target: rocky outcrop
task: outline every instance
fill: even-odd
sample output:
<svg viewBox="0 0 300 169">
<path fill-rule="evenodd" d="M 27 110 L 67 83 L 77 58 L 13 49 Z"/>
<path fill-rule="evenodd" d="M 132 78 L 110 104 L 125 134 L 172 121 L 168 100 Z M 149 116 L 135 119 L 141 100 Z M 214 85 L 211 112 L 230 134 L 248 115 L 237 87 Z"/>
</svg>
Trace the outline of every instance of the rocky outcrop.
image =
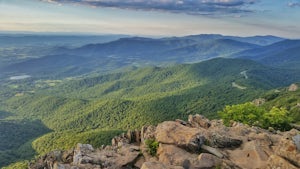
<svg viewBox="0 0 300 169">
<path fill-rule="evenodd" d="M 299 87 L 297 87 L 299 86 L 295 84 L 291 84 L 288 89 L 288 91 L 293 91 L 291 92 L 297 91 Z"/>
<path fill-rule="evenodd" d="M 189 115 L 188 117 L 188 121 L 191 126 L 192 127 L 199 128 L 199 127 L 203 128 L 208 129 L 211 125 L 209 120 L 203 116 L 198 114 L 194 115 Z"/>
<path fill-rule="evenodd" d="M 193 128 L 187 127 L 175 122 L 169 121 L 161 123 L 157 126 L 155 134 L 155 137 L 158 142 L 166 144 L 172 144 L 186 149 L 190 151 L 198 151 L 201 149 L 201 145 L 203 145 L 205 141 L 205 137 L 201 134 L 201 131 L 197 128 Z"/>
<path fill-rule="evenodd" d="M 94 148 L 90 145 L 86 144 L 78 144 L 76 148 L 66 151 L 53 151 L 39 158 L 34 162 L 28 165 L 30 169 L 136 169 L 140 168 L 145 169 L 212 169 L 218 168 L 231 169 L 239 168 L 244 169 L 275 169 L 279 168 L 284 169 L 293 169 L 300 168 L 300 132 L 296 129 L 286 132 L 273 132 L 255 127 L 251 127 L 237 122 L 233 122 L 231 127 L 224 126 L 221 120 L 209 120 L 200 115 L 190 115 L 187 122 L 178 119 L 174 121 L 168 121 L 161 123 L 156 126 L 145 126 L 140 130 L 131 130 L 112 139 L 112 145 L 99 148 Z M 156 151 L 156 155 L 152 156 L 148 153 L 151 148 L 145 140 L 151 140 L 159 145 Z"/>
<path fill-rule="evenodd" d="M 146 162 L 142 165 L 141 169 L 185 169 L 181 166 L 175 166 L 167 165 L 163 163 L 159 162 Z"/>
</svg>

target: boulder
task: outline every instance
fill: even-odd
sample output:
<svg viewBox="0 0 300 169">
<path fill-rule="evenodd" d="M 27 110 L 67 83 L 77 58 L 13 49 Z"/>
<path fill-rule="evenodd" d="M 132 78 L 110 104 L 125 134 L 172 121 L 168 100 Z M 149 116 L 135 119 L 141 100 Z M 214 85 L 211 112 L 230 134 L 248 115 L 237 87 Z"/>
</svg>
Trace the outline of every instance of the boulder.
<svg viewBox="0 0 300 169">
<path fill-rule="evenodd" d="M 254 100 L 253 99 L 252 103 L 257 106 L 259 106 L 263 105 L 266 101 L 267 100 L 263 98 L 259 98 Z"/>
<path fill-rule="evenodd" d="M 300 143 L 295 143 L 294 138 L 298 136 L 299 131 L 294 129 L 293 129 L 290 131 L 285 133 L 283 137 L 280 140 L 280 141 L 276 147 L 274 152 L 278 155 L 286 159 L 291 162 L 295 165 L 300 168 L 300 154 L 297 148 L 297 144 L 299 145 Z"/>
<path fill-rule="evenodd" d="M 180 119 L 177 119 L 174 121 L 182 125 L 187 126 L 188 124 L 188 123 Z M 191 127 L 190 125 L 189 127 Z"/>
<path fill-rule="evenodd" d="M 236 164 L 237 165 L 242 168 L 251 169 L 262 168 L 266 168 L 269 155 L 265 152 L 272 151 L 270 150 L 266 151 L 264 150 L 265 146 L 262 146 L 259 141 L 258 141 L 255 140 L 244 143 L 239 149 L 230 150 L 226 150 L 227 155 L 228 153 L 229 160 Z M 270 146 L 269 149 L 271 149 Z M 254 162 L 255 160 L 255 164 Z"/>
<path fill-rule="evenodd" d="M 122 147 L 116 152 L 118 153 L 116 157 L 111 158 L 111 160 L 115 162 L 116 166 L 120 167 L 129 165 L 133 166 L 140 154 L 140 148 L 137 146 L 129 145 L 127 145 Z M 100 161 L 104 161 L 108 159 L 103 159 Z"/>
<path fill-rule="evenodd" d="M 222 162 L 222 160 L 215 156 L 210 154 L 204 153 L 203 153 L 199 156 L 196 154 L 190 153 L 180 148 L 173 145 L 160 144 L 158 151 L 159 162 L 170 165 L 177 166 L 182 166 L 183 168 L 200 169 L 213 168 L 220 165 Z"/>
<path fill-rule="evenodd" d="M 74 150 L 73 163 L 73 164 L 77 165 L 81 164 L 85 164 L 90 163 L 93 159 L 89 156 L 86 155 L 91 153 L 94 152 L 94 147 L 93 149 L 92 145 L 88 144 L 84 144 L 78 143 L 76 149 Z"/>
<path fill-rule="evenodd" d="M 294 84 L 291 84 L 288 89 L 288 91 L 289 91 L 293 92 L 298 90 L 298 85 Z"/>
<path fill-rule="evenodd" d="M 190 153 L 174 145 L 160 144 L 158 149 L 157 152 L 160 163 L 161 162 L 165 164 L 178 166 L 182 166 L 185 168 L 191 167 L 191 162 L 196 160 L 198 155 Z"/>
<path fill-rule="evenodd" d="M 124 133 L 120 134 L 122 135 L 116 136 L 114 137 L 111 142 L 112 142 L 112 146 L 114 146 L 118 147 L 126 144 L 130 144 L 131 143 L 131 139 L 130 141 L 131 137 L 132 136 L 129 136 L 130 138 L 129 137 L 128 139 L 128 135 L 132 134 L 131 133 L 131 131 L 128 131 L 130 132 L 126 134 Z"/>
<path fill-rule="evenodd" d="M 127 137 L 129 143 L 140 143 L 141 141 L 141 132 L 139 130 L 135 130 L 131 131 L 133 130 L 128 130 L 127 133 L 126 137 Z"/>
<path fill-rule="evenodd" d="M 242 144 L 242 140 L 230 137 L 223 135 L 221 136 L 220 134 L 216 133 L 212 135 L 210 139 L 210 143 L 213 147 L 224 148 L 233 148 L 238 147 Z"/>
<path fill-rule="evenodd" d="M 55 163 L 53 167 L 53 169 L 78 169 L 75 167 L 70 166 L 72 165 L 67 164 Z"/>
<path fill-rule="evenodd" d="M 292 139 L 294 142 L 297 148 L 298 152 L 300 152 L 300 134 L 298 134 L 293 137 L 292 138 Z"/>
<path fill-rule="evenodd" d="M 270 169 L 299 169 L 299 168 L 295 166 L 283 158 L 277 155 L 271 155 L 268 161 L 267 167 L 265 168 Z"/>
<path fill-rule="evenodd" d="M 192 125 L 190 126 L 198 128 L 199 127 L 207 129 L 211 126 L 211 124 L 209 120 L 203 116 L 198 114 L 194 115 L 189 115 L 188 118 L 188 122 Z"/>
<path fill-rule="evenodd" d="M 199 129 L 195 128 L 190 128 L 182 125 L 175 122 L 170 121 L 166 121 L 158 125 L 156 129 L 155 136 L 157 141 L 161 143 L 168 144 L 172 144 L 186 149 L 190 151 L 195 152 L 199 151 L 201 149 L 201 145 L 205 143 L 205 138 L 201 133 Z"/>
<path fill-rule="evenodd" d="M 62 157 L 63 151 L 60 151 L 56 150 L 58 151 L 53 151 L 41 157 L 34 163 L 30 163 L 28 167 L 29 169 L 33 169 L 48 168 L 53 168 L 55 163 L 64 161 L 62 159 Z"/>
<path fill-rule="evenodd" d="M 198 160 L 200 164 L 201 164 L 203 168 L 214 168 L 221 165 L 222 164 L 222 160 L 219 158 L 211 154 L 206 153 L 202 153 L 198 156 Z"/>
<path fill-rule="evenodd" d="M 183 167 L 179 166 L 177 166 L 167 165 L 160 162 L 146 162 L 142 165 L 141 169 L 184 169 Z"/>
<path fill-rule="evenodd" d="M 61 158 L 62 156 L 62 162 L 65 163 L 72 163 L 73 162 L 74 150 L 75 149 L 70 149 L 72 150 L 68 150 L 63 152 Z"/>
<path fill-rule="evenodd" d="M 149 126 L 143 126 L 141 130 L 141 141 L 143 144 L 145 140 L 150 139 L 154 139 L 155 137 L 155 135 L 156 127 L 151 125 Z"/>
<path fill-rule="evenodd" d="M 145 157 L 143 156 L 139 156 L 136 160 L 134 166 L 138 168 L 141 168 L 142 166 L 146 161 Z"/>
</svg>

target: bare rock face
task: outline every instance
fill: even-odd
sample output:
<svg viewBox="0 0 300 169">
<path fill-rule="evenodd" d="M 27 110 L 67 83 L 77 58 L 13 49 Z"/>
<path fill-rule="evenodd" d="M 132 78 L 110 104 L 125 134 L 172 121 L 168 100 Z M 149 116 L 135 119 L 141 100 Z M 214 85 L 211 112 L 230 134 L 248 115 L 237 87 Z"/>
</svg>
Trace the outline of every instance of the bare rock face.
<svg viewBox="0 0 300 169">
<path fill-rule="evenodd" d="M 242 168 L 252 169 L 259 168 L 266 168 L 267 162 L 267 161 L 269 157 L 259 144 L 254 140 L 255 141 L 251 141 L 244 144 L 241 148 L 232 150 L 227 150 L 227 153 L 229 156 L 230 161 L 234 162 L 236 164 Z"/>
<path fill-rule="evenodd" d="M 218 166 L 221 166 L 222 162 L 222 160 L 215 156 L 211 154 L 205 153 L 201 153 L 198 157 L 199 165 L 200 163 L 202 167 L 205 168 L 214 168 Z"/>
<path fill-rule="evenodd" d="M 120 146 L 132 143 L 140 143 L 141 141 L 141 131 L 137 130 L 128 130 L 126 134 L 124 133 L 118 136 L 115 136 L 112 140 L 112 146 Z"/>
<path fill-rule="evenodd" d="M 227 127 L 223 125 L 222 120 L 209 120 L 200 115 L 189 116 L 188 123 L 182 120 L 168 121 L 161 123 L 156 126 L 145 126 L 140 130 L 131 130 L 112 139 L 112 146 L 103 146 L 102 148 L 96 149 L 87 144 L 78 144 L 76 148 L 68 151 L 53 151 L 39 158 L 33 163 L 29 164 L 29 169 L 136 169 L 140 168 L 145 169 L 214 169 L 216 168 L 229 169 L 293 169 L 300 168 L 300 134 L 299 130 L 293 129 L 287 132 L 272 132 L 256 127 L 251 127 L 241 123 L 233 122 L 231 127 Z M 152 139 L 159 143 L 156 155 L 152 156 L 149 152 L 150 146 L 144 142 L 148 139 Z"/>
<path fill-rule="evenodd" d="M 300 152 L 300 134 L 298 134 L 292 137 L 292 138 L 296 146 L 298 151 Z"/>
<path fill-rule="evenodd" d="M 294 84 L 291 84 L 288 89 L 288 91 L 289 91 L 293 92 L 298 90 L 298 85 Z"/>
<path fill-rule="evenodd" d="M 94 149 L 91 145 L 87 144 L 82 144 L 78 143 L 76 148 L 74 152 L 73 160 L 73 164 L 77 165 L 84 164 L 91 162 L 92 162 L 93 159 L 90 157 L 86 155 L 89 154 L 94 151 Z"/>
<path fill-rule="evenodd" d="M 29 169 L 33 169 L 48 168 L 53 168 L 55 164 L 55 162 L 61 162 L 65 161 L 63 159 L 63 151 L 55 151 L 51 152 L 41 157 L 34 163 L 30 163 L 28 167 Z"/>
<path fill-rule="evenodd" d="M 268 164 L 266 168 L 269 169 L 299 169 L 299 167 L 297 167 L 292 164 L 283 158 L 277 155 L 271 155 L 268 161 Z"/>
<path fill-rule="evenodd" d="M 291 162 L 295 165 L 300 168 L 300 155 L 299 151 L 297 147 L 297 143 L 299 146 L 299 139 L 298 141 L 294 139 L 295 137 L 299 136 L 299 131 L 294 129 L 293 129 L 290 131 L 285 133 L 281 138 L 279 144 L 278 142 L 278 146 L 276 146 L 275 151 L 276 154 Z"/>
<path fill-rule="evenodd" d="M 186 149 L 190 151 L 196 152 L 200 150 L 201 149 L 201 145 L 205 143 L 205 138 L 201 133 L 199 129 L 195 128 L 190 128 L 182 125 L 175 122 L 170 121 L 166 121 L 158 125 L 156 129 L 155 137 L 158 142 L 166 144 L 172 144 Z"/>
<path fill-rule="evenodd" d="M 142 165 L 141 169 L 184 169 L 183 167 L 179 166 L 175 166 L 167 165 L 163 163 L 159 162 L 146 162 Z"/>
<path fill-rule="evenodd" d="M 182 166 L 183 168 L 194 169 L 199 169 L 214 168 L 221 165 L 222 161 L 223 160 L 211 154 L 206 153 L 202 153 L 199 155 L 188 152 L 174 145 L 172 145 L 160 144 L 158 151 L 159 162 L 161 162 L 164 164 L 172 165 L 177 166 Z"/>
<path fill-rule="evenodd" d="M 155 135 L 156 127 L 154 126 L 149 125 L 151 126 L 143 126 L 141 130 L 141 141 L 143 144 L 145 140 L 150 139 L 154 139 L 155 137 Z"/>
<path fill-rule="evenodd" d="M 122 135 L 116 136 L 114 137 L 111 142 L 112 142 L 112 146 L 120 146 L 128 144 L 130 144 L 131 140 L 129 139 L 125 133 L 120 134 Z"/>
<path fill-rule="evenodd" d="M 263 98 L 260 98 L 253 100 L 252 103 L 257 106 L 263 105 L 266 101 L 267 100 Z"/>
<path fill-rule="evenodd" d="M 182 166 L 185 168 L 187 168 L 191 167 L 191 163 L 197 159 L 197 155 L 195 154 L 190 153 L 174 145 L 160 144 L 157 152 L 160 163 L 161 162 L 165 164 L 171 165 Z"/>
<path fill-rule="evenodd" d="M 188 117 L 188 121 L 191 125 L 191 127 L 199 128 L 197 127 L 199 127 L 207 129 L 211 126 L 211 124 L 209 120 L 203 116 L 198 114 L 194 115 L 189 115 Z"/>
<path fill-rule="evenodd" d="M 242 144 L 242 140 L 233 138 L 223 135 L 221 135 L 217 133 L 213 134 L 212 134 L 211 138 L 211 142 L 210 142 L 214 147 L 223 148 L 229 148 L 238 147 Z"/>
</svg>

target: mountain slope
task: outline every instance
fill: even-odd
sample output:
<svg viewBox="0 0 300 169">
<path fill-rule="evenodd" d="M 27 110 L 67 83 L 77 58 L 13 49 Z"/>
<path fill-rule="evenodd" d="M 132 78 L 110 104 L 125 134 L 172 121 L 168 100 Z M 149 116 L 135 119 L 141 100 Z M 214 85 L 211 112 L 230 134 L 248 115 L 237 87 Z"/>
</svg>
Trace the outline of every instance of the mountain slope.
<svg viewBox="0 0 300 169">
<path fill-rule="evenodd" d="M 111 74 L 77 80 L 71 80 L 45 91 L 12 98 L 7 101 L 9 111 L 24 117 L 29 117 L 41 119 L 50 129 L 59 130 L 73 129 L 78 127 L 84 130 L 92 128 L 133 128 L 138 127 L 142 123 L 154 123 L 161 120 L 165 120 L 182 116 L 189 112 L 206 114 L 213 117 L 215 112 L 225 105 L 252 99 L 262 91 L 268 89 L 289 84 L 300 79 L 300 75 L 297 71 L 273 69 L 268 68 L 254 62 L 245 60 L 225 59 L 214 59 L 209 61 L 188 65 L 182 65 L 166 68 L 151 68 L 139 69 L 127 72 Z M 244 89 L 237 88 L 233 83 L 246 87 Z M 138 119 L 139 123 L 133 122 L 129 119 Z M 240 73 L 246 71 L 247 77 Z M 174 114 L 165 114 L 165 112 L 171 112 Z M 147 122 L 143 121 L 147 118 Z"/>
<path fill-rule="evenodd" d="M 277 67 L 294 69 L 298 69 L 299 68 L 300 54 L 299 56 L 300 48 L 300 40 L 286 40 L 271 45 L 254 49 L 246 50 L 236 54 L 235 54 L 230 57 L 249 59 L 262 63 L 269 66 Z"/>
<path fill-rule="evenodd" d="M 138 128 L 147 124 L 156 124 L 162 121 L 167 120 L 182 118 L 189 114 L 203 114 L 212 118 L 217 116 L 216 112 L 225 106 L 253 100 L 269 89 L 287 85 L 295 81 L 300 81 L 300 73 L 296 70 L 290 70 L 270 68 L 249 60 L 219 58 L 192 64 L 185 64 L 168 67 L 161 67 L 133 68 L 129 70 L 116 73 L 71 79 L 67 79 L 55 85 L 40 88 L 35 80 L 25 80 L 18 82 L 10 82 L 1 86 L 2 90 L 0 109 L 4 111 L 3 118 L 8 119 L 17 119 L 40 120 L 45 127 L 53 131 L 33 142 L 33 148 L 40 153 L 46 152 L 60 147 L 69 148 L 81 140 L 99 146 L 105 142 L 95 142 L 95 135 L 106 134 L 108 139 L 111 135 L 107 131 L 117 132 L 121 130 Z M 64 136 L 77 138 L 75 140 L 63 141 Z"/>
<path fill-rule="evenodd" d="M 264 98 L 266 102 L 261 106 L 271 109 L 273 107 L 285 108 L 289 111 L 290 115 L 296 123 L 300 124 L 300 91 L 299 86 L 300 88 L 300 83 L 297 83 L 290 85 L 290 87 L 281 88 L 267 92 L 262 98 Z"/>
<path fill-rule="evenodd" d="M 200 35 L 194 35 L 186 36 L 185 38 L 194 40 L 199 41 L 213 40 L 220 39 L 228 39 L 237 41 L 242 42 L 248 43 L 256 45 L 265 46 L 275 43 L 279 42 L 285 39 L 283 38 L 269 35 L 265 36 L 257 36 L 245 37 L 231 36 L 227 36 L 216 34 L 202 34 Z"/>
<path fill-rule="evenodd" d="M 178 63 L 191 62 L 196 62 L 213 58 L 220 57 L 226 57 L 238 52 L 249 49 L 256 48 L 259 46 L 248 43 L 241 42 L 229 39 L 217 39 L 215 40 L 206 41 L 202 42 L 198 42 L 197 44 L 187 46 L 180 48 L 170 50 L 162 53 L 161 56 L 163 56 L 166 58 L 171 57 L 170 61 L 174 61 L 175 57 Z"/>
<path fill-rule="evenodd" d="M 31 59 L 4 67 L 0 69 L 3 72 L 7 74 L 19 74 L 21 73 L 44 77 L 48 74 L 49 76 L 64 77 L 78 75 L 94 71 L 106 72 L 122 67 L 130 66 L 161 65 L 175 63 L 197 62 L 218 57 L 225 57 L 237 52 L 258 47 L 257 45 L 226 39 L 221 39 L 202 41 L 200 42 L 184 38 L 160 39 L 141 38 L 137 37 L 133 38 L 122 38 L 119 40 L 102 44 L 91 44 L 75 49 L 59 49 L 55 53 L 62 53 L 60 54 L 52 55 Z"/>
</svg>

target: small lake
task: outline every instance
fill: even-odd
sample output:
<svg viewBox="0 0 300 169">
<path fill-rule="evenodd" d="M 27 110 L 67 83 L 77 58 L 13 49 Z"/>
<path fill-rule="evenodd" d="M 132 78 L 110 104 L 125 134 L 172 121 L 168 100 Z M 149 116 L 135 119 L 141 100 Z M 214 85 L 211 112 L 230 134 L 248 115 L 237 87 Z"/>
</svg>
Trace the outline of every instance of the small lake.
<svg viewBox="0 0 300 169">
<path fill-rule="evenodd" d="M 17 76 L 12 76 L 8 79 L 13 80 L 19 80 L 28 78 L 32 77 L 29 75 L 21 75 Z"/>
</svg>

